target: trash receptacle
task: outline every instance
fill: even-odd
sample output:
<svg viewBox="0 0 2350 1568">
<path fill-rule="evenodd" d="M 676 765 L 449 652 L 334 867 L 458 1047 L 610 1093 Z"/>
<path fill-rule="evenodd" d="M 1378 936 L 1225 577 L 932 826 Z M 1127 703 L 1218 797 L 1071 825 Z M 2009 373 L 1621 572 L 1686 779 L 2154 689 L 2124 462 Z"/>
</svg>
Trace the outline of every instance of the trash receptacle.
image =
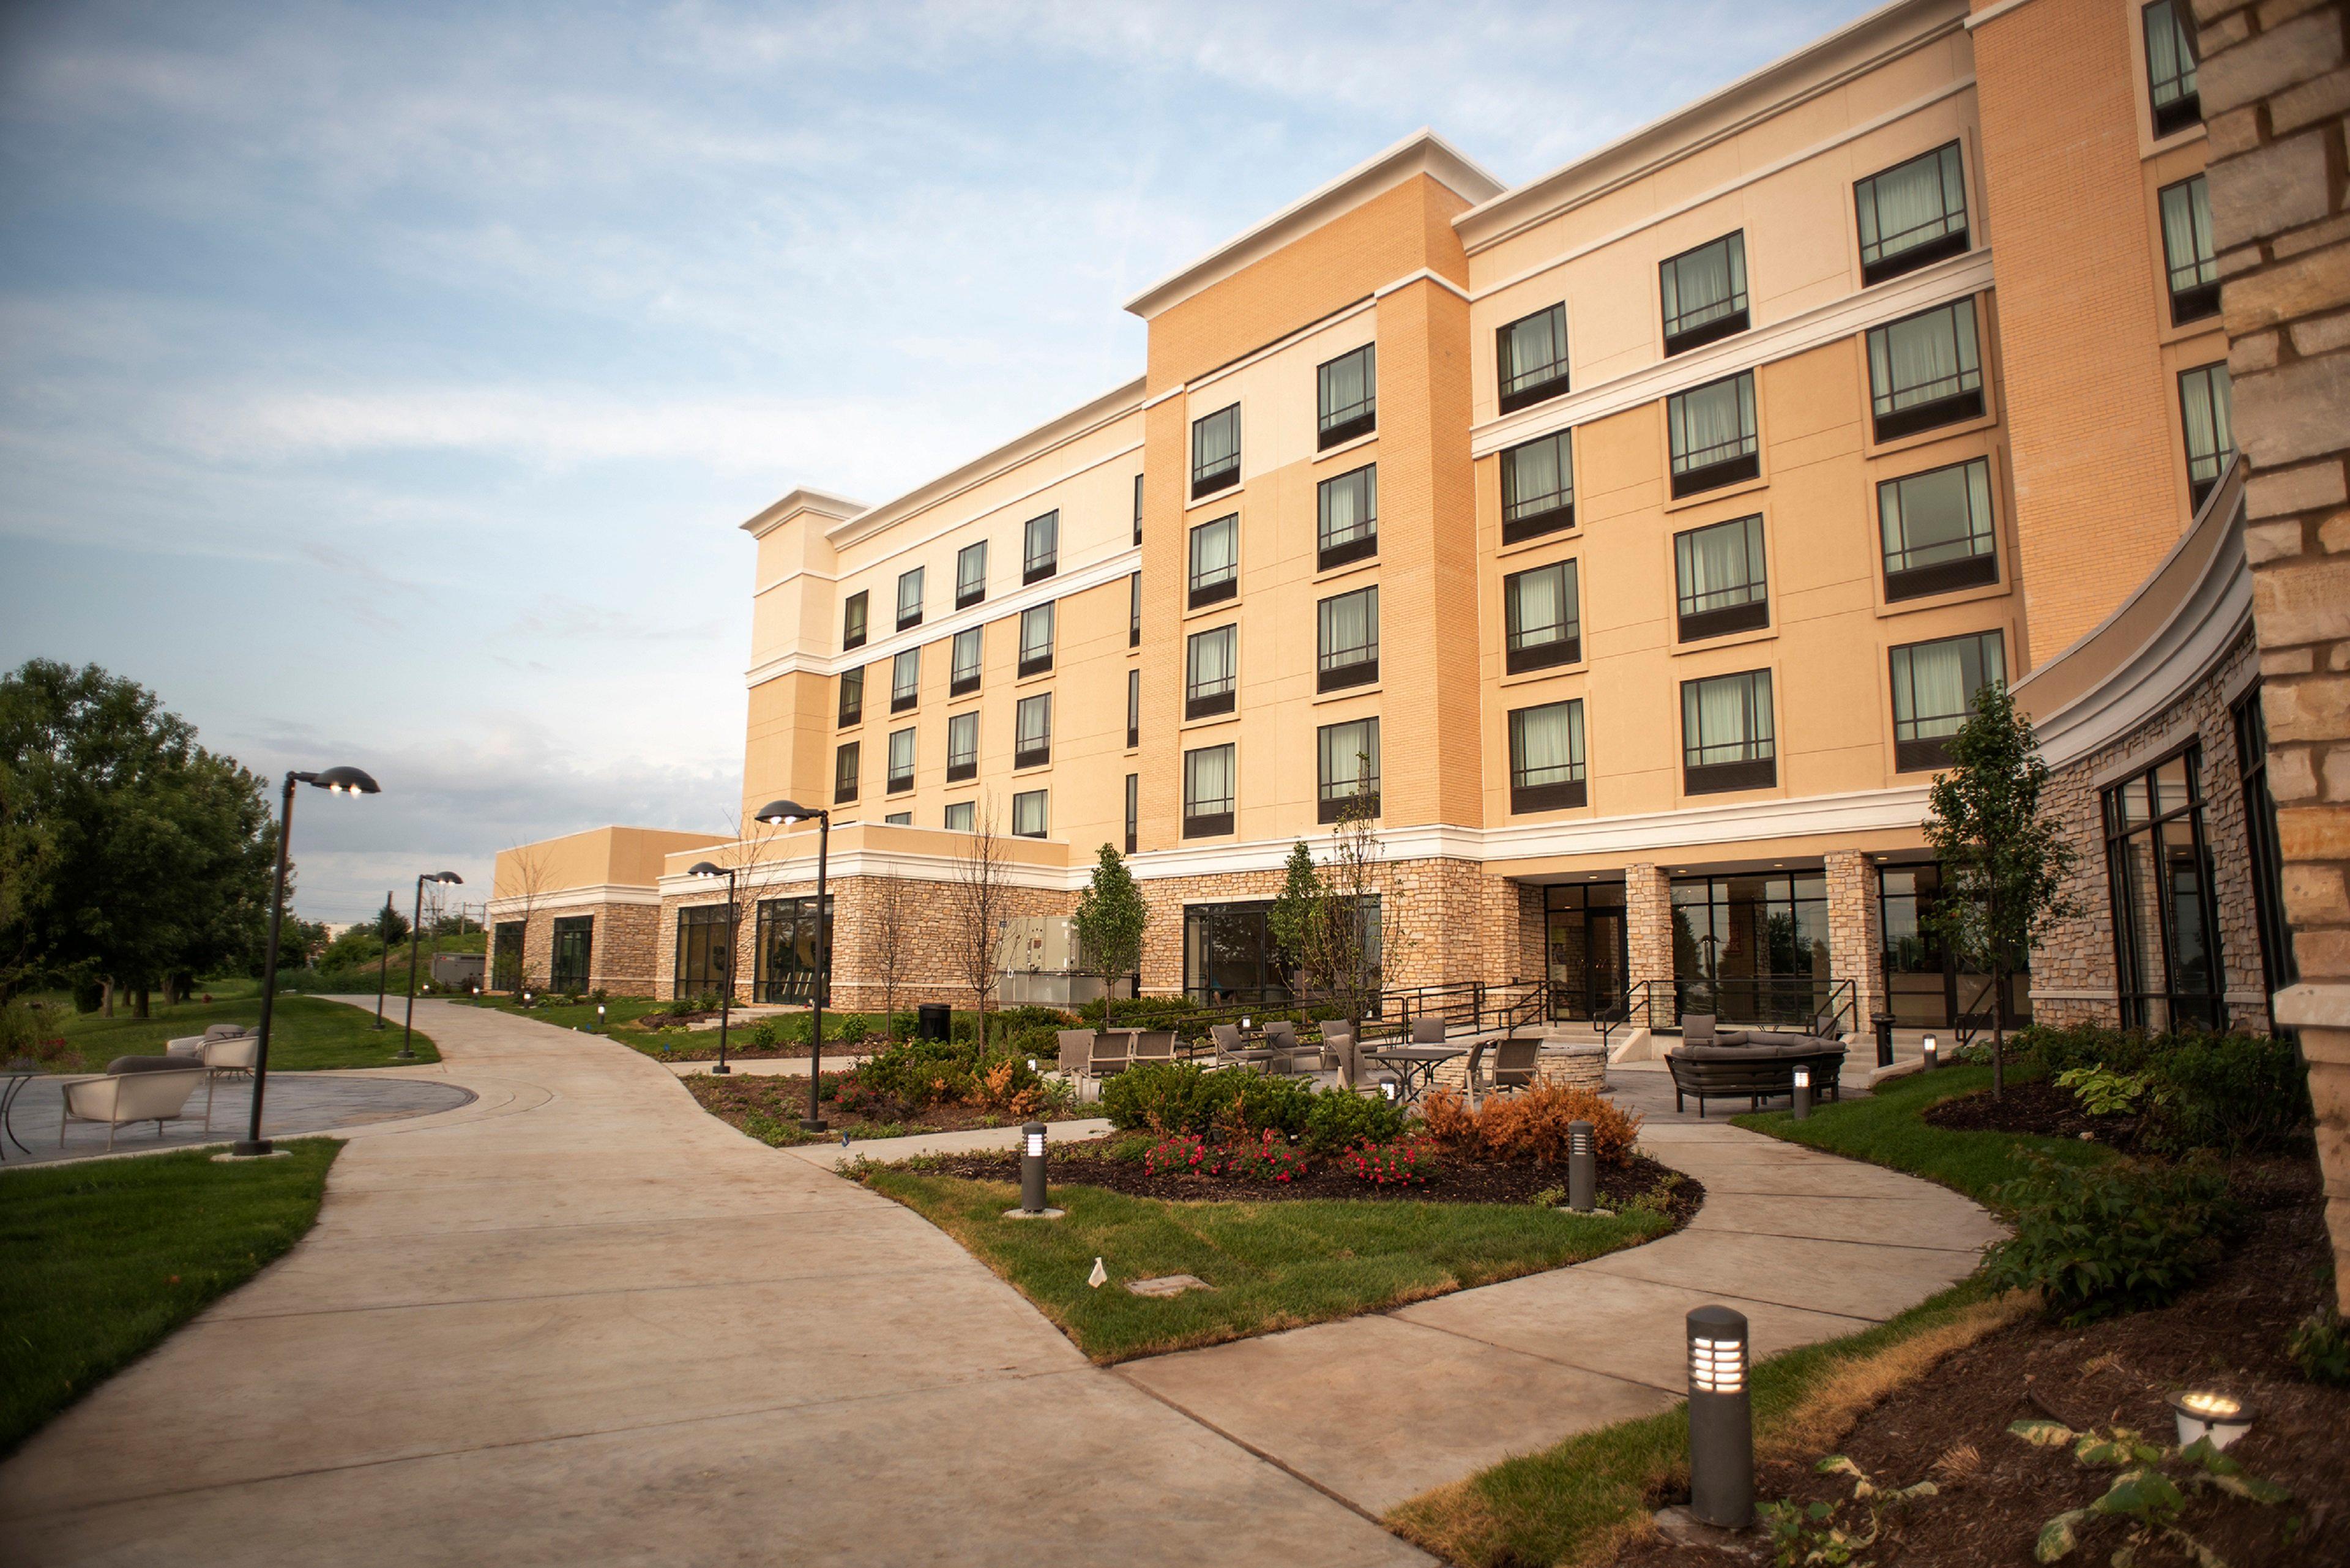
<svg viewBox="0 0 2350 1568">
<path fill-rule="evenodd" d="M 1877 1013 L 1870 1016 L 1876 1037 L 1877 1065 L 1881 1067 L 1890 1066 L 1894 1060 L 1893 1030 L 1895 1020 L 1891 1014 Z"/>
<path fill-rule="evenodd" d="M 944 1042 L 949 1038 L 951 1012 L 949 1005 L 941 1003 L 922 1003 L 918 1006 L 918 1037 L 923 1040 Z"/>
</svg>

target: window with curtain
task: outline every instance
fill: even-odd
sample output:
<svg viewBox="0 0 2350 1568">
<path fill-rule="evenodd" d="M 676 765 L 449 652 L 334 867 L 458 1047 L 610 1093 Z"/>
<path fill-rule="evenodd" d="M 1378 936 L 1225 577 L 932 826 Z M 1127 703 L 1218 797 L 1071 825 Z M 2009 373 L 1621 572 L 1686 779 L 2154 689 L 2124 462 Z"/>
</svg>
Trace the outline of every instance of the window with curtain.
<svg viewBox="0 0 2350 1568">
<path fill-rule="evenodd" d="M 897 588 L 897 628 L 902 630 L 920 624 L 923 617 L 924 568 L 918 567 L 899 576 Z"/>
<path fill-rule="evenodd" d="M 1376 465 L 1366 466 L 1319 483 L 1317 487 L 1318 540 L 1317 569 L 1324 570 L 1377 554 L 1378 496 Z"/>
<path fill-rule="evenodd" d="M 966 801 L 949 805 L 944 808 L 942 826 L 949 831 L 971 832 L 974 830 L 975 803 Z"/>
<path fill-rule="evenodd" d="M 2226 1019 L 2217 905 L 2204 826 L 2199 748 L 2192 746 L 2103 794 L 2112 927 L 2116 943 L 2116 977 L 2123 1026 L 2160 1032 L 2189 1026 L 2221 1027 Z"/>
<path fill-rule="evenodd" d="M 1226 834 L 1233 831 L 1235 748 L 1229 743 L 1183 753 L 1184 790 L 1183 837 Z"/>
<path fill-rule="evenodd" d="M 1505 620 L 1505 670 L 1511 673 L 1574 662 L 1580 658 L 1577 563 L 1568 559 L 1506 576 L 1503 580 Z"/>
<path fill-rule="evenodd" d="M 959 696 L 977 691 L 981 685 L 983 652 L 983 628 L 972 627 L 956 634 L 951 643 L 951 696 Z"/>
<path fill-rule="evenodd" d="M 858 794 L 860 742 L 849 742 L 836 748 L 835 788 L 835 804 L 854 801 Z"/>
<path fill-rule="evenodd" d="M 1236 668 L 1237 626 L 1228 625 L 1195 634 L 1187 639 L 1186 661 L 1186 719 L 1194 719 L 1233 711 L 1236 704 Z"/>
<path fill-rule="evenodd" d="M 1013 836 L 1043 838 L 1047 835 L 1047 792 L 1040 790 L 1015 794 L 1012 802 Z"/>
<path fill-rule="evenodd" d="M 1129 774 L 1125 776 L 1124 853 L 1131 855 L 1137 852 L 1139 840 L 1139 774 Z"/>
<path fill-rule="evenodd" d="M 1679 611 L 1679 640 L 1686 642 L 1769 625 L 1762 517 L 1753 515 L 1678 534 L 1674 539 Z"/>
<path fill-rule="evenodd" d="M 950 717 L 947 730 L 947 757 L 946 778 L 951 783 L 975 777 L 976 772 L 980 716 L 976 710 Z"/>
<path fill-rule="evenodd" d="M 1052 727 L 1052 697 L 1046 692 L 1021 700 L 1016 706 L 1014 767 L 1029 767 L 1049 762 Z"/>
<path fill-rule="evenodd" d="M 1748 371 L 1668 398 L 1667 407 L 1673 494 L 1678 497 L 1754 477 L 1760 473 L 1753 374 Z"/>
<path fill-rule="evenodd" d="M 1948 739 L 1967 721 L 1976 691 L 1987 683 L 2004 682 L 2003 638 L 1995 630 L 1893 648 L 1889 654 L 1896 749 L 1896 771 L 1904 773 L 1945 768 L 1950 763 Z"/>
<path fill-rule="evenodd" d="M 1357 803 L 1375 817 L 1378 812 L 1379 774 L 1379 719 L 1374 717 L 1321 727 L 1317 730 L 1317 820 L 1324 823 L 1336 822 L 1348 802 Z"/>
<path fill-rule="evenodd" d="M 1142 605 L 1141 575 L 1138 572 L 1129 576 L 1130 593 L 1129 647 L 1139 647 L 1141 639 Z"/>
<path fill-rule="evenodd" d="M 1746 329 L 1750 323 L 1742 230 L 1685 252 L 1660 263 L 1661 297 L 1666 355 L 1674 355 Z"/>
<path fill-rule="evenodd" d="M 1685 794 L 1698 794 L 1764 787 L 1775 784 L 1775 739 L 1771 671 L 1761 670 L 1682 683 Z"/>
<path fill-rule="evenodd" d="M 1376 427 L 1375 345 L 1367 344 L 1317 367 L 1317 450 L 1325 449 L 1367 432 Z"/>
<path fill-rule="evenodd" d="M 1960 146 L 1954 141 L 1856 182 L 1855 189 L 1864 285 L 1872 285 L 1965 251 L 1970 243 Z"/>
<path fill-rule="evenodd" d="M 1030 520 L 1024 528 L 1024 583 L 1031 583 L 1054 576 L 1056 571 L 1058 517 L 1056 510 Z"/>
<path fill-rule="evenodd" d="M 860 591 L 850 596 L 845 602 L 844 609 L 842 647 L 844 651 L 861 646 L 866 642 L 868 632 L 868 592 Z"/>
<path fill-rule="evenodd" d="M 1866 340 L 1876 438 L 1881 441 L 1980 416 L 1984 407 L 1974 302 L 1968 297 L 1869 330 Z"/>
<path fill-rule="evenodd" d="M 2220 289 L 2206 177 L 2200 174 L 2161 190 L 2160 209 L 2172 321 L 2175 326 L 2219 313 Z"/>
<path fill-rule="evenodd" d="M 1142 533 L 1144 504 L 1144 475 L 1139 472 L 1135 476 L 1133 489 L 1133 524 L 1132 543 L 1136 545 L 1142 544 Z"/>
<path fill-rule="evenodd" d="M 1195 607 L 1237 596 L 1237 547 L 1240 518 L 1236 513 L 1191 528 L 1189 542 L 1189 606 Z"/>
<path fill-rule="evenodd" d="M 1051 670 L 1054 664 L 1055 604 L 1048 603 L 1022 611 L 1017 675 L 1025 677 Z"/>
<path fill-rule="evenodd" d="M 861 722 L 865 667 L 859 666 L 842 673 L 838 680 L 838 704 L 837 726 L 846 728 Z"/>
<path fill-rule="evenodd" d="M 962 548 L 957 558 L 956 607 L 961 608 L 982 601 L 985 598 L 987 545 L 984 540 Z"/>
<path fill-rule="evenodd" d="M 1237 403 L 1192 421 L 1192 474 L 1191 495 L 1195 499 L 1237 482 L 1240 472 L 1240 408 Z"/>
<path fill-rule="evenodd" d="M 2225 361 L 2182 372 L 2179 380 L 2185 442 L 2192 505 L 2199 508 L 2234 453 L 2230 426 L 2230 379 Z"/>
<path fill-rule="evenodd" d="M 1138 667 L 1128 670 L 1127 696 L 1127 732 L 1126 744 L 1128 749 L 1139 747 L 1141 685 L 1141 671 Z"/>
<path fill-rule="evenodd" d="M 1569 388 L 1565 315 L 1563 302 L 1497 328 L 1497 357 L 1501 411 L 1505 413 L 1565 392 Z"/>
<path fill-rule="evenodd" d="M 1583 703 L 1579 699 L 1510 711 L 1509 723 L 1512 811 L 1515 813 L 1581 807 L 1586 804 Z"/>
<path fill-rule="evenodd" d="M 1892 602 L 1997 581 L 1988 460 L 1977 459 L 1880 483 L 1877 491 L 1887 600 Z"/>
<path fill-rule="evenodd" d="M 911 788 L 914 783 L 916 731 L 911 726 L 890 732 L 888 742 L 888 770 L 886 788 L 888 793 L 897 793 Z"/>
<path fill-rule="evenodd" d="M 1375 586 L 1319 601 L 1317 607 L 1317 691 L 1327 691 L 1370 683 L 1378 679 L 1378 589 Z"/>
<path fill-rule="evenodd" d="M 2143 18 L 2153 130 L 2158 138 L 2172 135 L 2201 121 L 2197 78 L 2198 62 L 2184 10 L 2184 0 L 2157 0 L 2144 8 Z"/>
<path fill-rule="evenodd" d="M 891 712 L 897 712 L 913 708 L 918 701 L 920 680 L 920 649 L 905 649 L 893 657 L 891 682 Z"/>
<path fill-rule="evenodd" d="M 1500 456 L 1503 499 L 1503 543 L 1507 545 L 1574 525 L 1574 494 L 1570 431 L 1563 431 L 1504 451 Z"/>
</svg>

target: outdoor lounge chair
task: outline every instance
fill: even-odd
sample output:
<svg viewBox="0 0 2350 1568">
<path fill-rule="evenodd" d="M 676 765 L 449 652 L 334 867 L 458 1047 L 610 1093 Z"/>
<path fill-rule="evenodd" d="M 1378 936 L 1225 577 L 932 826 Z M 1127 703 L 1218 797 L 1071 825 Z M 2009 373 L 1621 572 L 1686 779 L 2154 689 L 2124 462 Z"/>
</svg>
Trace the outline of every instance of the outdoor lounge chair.
<svg viewBox="0 0 2350 1568">
<path fill-rule="evenodd" d="M 1320 1068 L 1336 1071 L 1341 1085 L 1353 1087 L 1358 1067 L 1356 1035 L 1346 1024 L 1337 1023 L 1326 1023 L 1321 1027 Z"/>
<path fill-rule="evenodd" d="M 1708 1048 L 1715 1046 L 1717 1017 L 1712 1014 L 1683 1014 L 1679 1020 L 1684 1047 L 1692 1048 Z"/>
<path fill-rule="evenodd" d="M 1421 1017 L 1411 1021 L 1409 1044 L 1415 1046 L 1425 1045 L 1441 1045 L 1447 1043 L 1447 1023 L 1442 1018 Z"/>
<path fill-rule="evenodd" d="M 1092 1043 L 1088 1071 L 1096 1078 L 1105 1078 L 1124 1071 L 1128 1064 L 1133 1035 L 1129 1033 L 1120 1031 L 1090 1035 Z"/>
<path fill-rule="evenodd" d="M 1751 1108 L 1760 1108 L 1762 1100 L 1792 1095 L 1794 1068 L 1799 1064 L 1810 1067 L 1814 1096 L 1840 1100 L 1840 1072 L 1846 1049 L 1830 1042 L 1811 1040 L 1800 1044 L 1681 1047 L 1668 1052 L 1665 1058 L 1674 1084 L 1677 1111 L 1683 1108 L 1685 1096 L 1697 1098 L 1702 1120 L 1708 1098 L 1747 1098 Z"/>
<path fill-rule="evenodd" d="M 1220 1023 L 1210 1026 L 1210 1036 L 1213 1044 L 1217 1064 L 1225 1065 L 1231 1057 L 1243 1048 L 1243 1039 L 1240 1028 L 1235 1024 Z"/>
<path fill-rule="evenodd" d="M 181 1118 L 196 1085 L 206 1075 L 201 1067 L 192 1066 L 176 1070 L 140 1070 L 66 1084 L 58 1147 L 63 1147 L 68 1126 L 76 1121 L 104 1122 L 108 1127 L 108 1149 L 112 1150 L 116 1127 L 151 1120 L 157 1124 L 157 1137 L 161 1139 L 163 1121 Z"/>
<path fill-rule="evenodd" d="M 1268 1021 L 1264 1026 L 1266 1045 L 1277 1053 L 1267 1064 L 1269 1071 L 1283 1074 L 1294 1074 L 1299 1071 L 1298 1056 L 1305 1048 L 1301 1046 L 1295 1024 L 1284 1021 Z"/>
<path fill-rule="evenodd" d="M 1093 1031 L 1081 1029 L 1070 1030 L 1056 1030 L 1057 1066 L 1060 1072 L 1075 1075 L 1082 1075 L 1087 1072 L 1092 1059 L 1094 1034 Z"/>
<path fill-rule="evenodd" d="M 1492 1075 L 1494 1091 L 1504 1092 L 1528 1087 L 1535 1082 L 1542 1043 L 1540 1039 L 1509 1037 L 1496 1043 Z"/>
<path fill-rule="evenodd" d="M 1132 1064 L 1139 1064 L 1148 1062 L 1170 1062 L 1175 1059 L 1177 1041 L 1176 1031 L 1161 1029 L 1139 1031 L 1134 1034 Z"/>
<path fill-rule="evenodd" d="M 260 1042 L 258 1034 L 239 1034 L 209 1040 L 203 1047 L 201 1059 L 205 1069 L 207 1096 L 204 1123 L 206 1130 L 210 1130 L 214 1090 L 217 1081 L 223 1077 L 246 1077 L 252 1075 L 257 1064 Z"/>
</svg>

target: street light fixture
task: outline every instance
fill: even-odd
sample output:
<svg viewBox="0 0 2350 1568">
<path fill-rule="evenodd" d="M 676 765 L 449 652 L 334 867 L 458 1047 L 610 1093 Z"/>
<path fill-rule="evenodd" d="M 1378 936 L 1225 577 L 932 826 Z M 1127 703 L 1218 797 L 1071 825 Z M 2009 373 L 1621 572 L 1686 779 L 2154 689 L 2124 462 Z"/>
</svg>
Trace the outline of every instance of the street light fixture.
<svg viewBox="0 0 2350 1568">
<path fill-rule="evenodd" d="M 442 885 L 462 885 L 462 877 L 452 870 L 434 874 L 420 874 L 416 880 L 415 917 L 412 920 L 407 1001 L 401 1049 L 395 1055 L 394 1060 L 409 1061 L 415 1059 L 412 1048 L 412 1021 L 416 987 L 416 962 L 418 937 L 421 925 L 421 892 L 427 881 Z"/>
<path fill-rule="evenodd" d="M 829 815 L 826 809 L 806 807 L 788 798 L 770 802 L 757 813 L 754 819 L 764 825 L 786 826 L 811 817 L 819 823 L 819 846 L 816 898 L 816 934 L 815 973 L 812 984 L 811 1044 L 807 1115 L 800 1123 L 803 1131 L 825 1131 L 827 1126 L 819 1114 L 819 1089 L 824 1003 L 828 985 L 827 895 Z"/>
<path fill-rule="evenodd" d="M 380 788 L 369 775 L 356 768 L 338 766 L 320 773 L 287 771 L 283 781 L 280 827 L 271 913 L 265 951 L 264 982 L 254 1075 L 254 1085 L 247 1137 L 232 1144 L 232 1156 L 251 1158 L 270 1155 L 273 1146 L 261 1136 L 276 968 L 286 883 L 289 862 L 290 822 L 296 783 L 327 789 L 332 794 L 375 794 Z"/>
<path fill-rule="evenodd" d="M 722 997 L 721 1057 L 711 1072 L 720 1075 L 732 1075 L 727 1061 L 728 1033 L 731 1012 L 731 995 L 733 984 L 733 950 L 737 940 L 735 891 L 737 873 L 733 867 L 722 867 L 704 860 L 691 867 L 688 874 L 697 878 L 714 878 L 723 875 L 727 883 L 727 950 L 724 967 L 725 981 Z"/>
</svg>

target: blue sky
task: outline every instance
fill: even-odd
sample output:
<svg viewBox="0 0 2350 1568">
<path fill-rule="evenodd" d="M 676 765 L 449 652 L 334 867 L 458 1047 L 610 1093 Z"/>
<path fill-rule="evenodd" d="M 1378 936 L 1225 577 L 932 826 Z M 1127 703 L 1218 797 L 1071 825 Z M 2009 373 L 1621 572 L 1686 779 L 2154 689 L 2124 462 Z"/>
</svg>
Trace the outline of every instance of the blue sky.
<svg viewBox="0 0 2350 1568">
<path fill-rule="evenodd" d="M 263 771 L 355 763 L 387 792 L 358 802 L 307 794 L 296 832 L 303 913 L 349 919 L 423 869 L 456 868 L 477 898 L 500 846 L 607 822 L 722 828 L 740 777 L 752 546 L 734 525 L 797 483 L 879 501 L 1139 372 L 1144 331 L 1119 303 L 1158 277 L 1424 123 L 1507 182 L 1535 176 L 1861 14 L 1861 4 L 1075 5 L 997 0 L 912 5 L 51 5 L 0 7 L 0 657 L 95 661 L 153 688 L 213 745 Z"/>
</svg>

